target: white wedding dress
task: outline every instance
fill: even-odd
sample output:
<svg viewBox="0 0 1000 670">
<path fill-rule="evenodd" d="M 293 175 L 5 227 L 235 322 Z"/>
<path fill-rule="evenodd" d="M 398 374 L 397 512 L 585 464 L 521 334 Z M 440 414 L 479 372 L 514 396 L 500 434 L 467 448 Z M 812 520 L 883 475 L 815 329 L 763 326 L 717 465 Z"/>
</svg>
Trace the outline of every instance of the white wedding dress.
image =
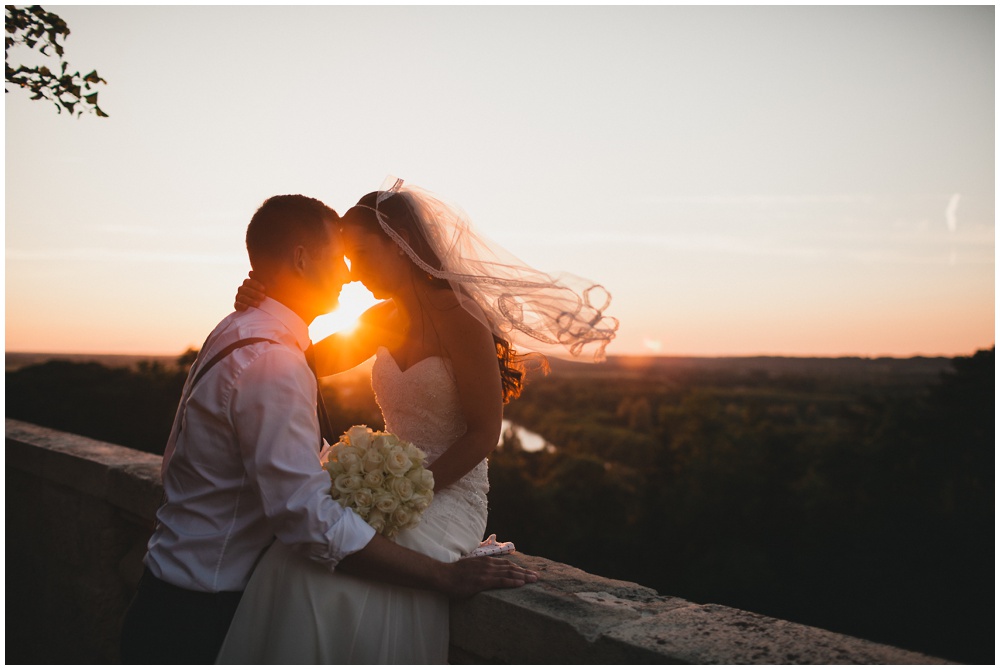
<svg viewBox="0 0 1000 670">
<path fill-rule="evenodd" d="M 224 664 L 443 664 L 447 662 L 449 629 L 449 603 L 446 595 L 365 580 L 337 571 L 331 572 L 276 541 L 262 557 L 249 583 L 216 662 Z M 372 371 L 372 384 L 388 430 L 427 452 L 431 463 L 466 430 L 449 360 L 441 357 L 425 358 L 403 371 L 384 347 L 379 349 Z M 417 527 L 398 534 L 396 543 L 450 563 L 479 545 L 485 530 L 487 514 L 488 469 L 484 460 L 452 486 L 437 492 Z"/>
</svg>

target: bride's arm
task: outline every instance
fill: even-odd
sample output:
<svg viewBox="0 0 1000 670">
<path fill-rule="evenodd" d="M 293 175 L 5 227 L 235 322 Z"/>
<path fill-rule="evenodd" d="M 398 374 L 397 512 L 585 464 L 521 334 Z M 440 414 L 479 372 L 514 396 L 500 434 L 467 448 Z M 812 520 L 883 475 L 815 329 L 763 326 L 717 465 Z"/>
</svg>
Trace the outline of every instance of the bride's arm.
<svg viewBox="0 0 1000 670">
<path fill-rule="evenodd" d="M 467 426 L 467 431 L 428 467 L 434 474 L 436 491 L 443 489 L 459 479 L 473 468 L 496 448 L 500 435 L 503 412 L 502 388 L 495 344 L 489 330 L 470 314 L 459 306 L 444 314 L 442 327 L 438 331 L 444 348 L 451 360 L 461 407 Z"/>
<path fill-rule="evenodd" d="M 360 364 L 375 354 L 380 344 L 392 348 L 396 343 L 395 339 L 399 329 L 396 325 L 396 311 L 391 301 L 384 301 L 370 308 L 359 317 L 357 326 L 350 331 L 335 333 L 314 344 L 314 351 L 318 376 L 327 376 L 343 372 Z M 250 307 L 258 307 L 266 296 L 266 286 L 256 280 L 252 271 L 249 276 L 238 289 L 234 306 L 236 310 L 242 311 Z"/>
<path fill-rule="evenodd" d="M 357 326 L 350 331 L 334 333 L 314 344 L 317 376 L 326 376 L 336 374 L 355 367 L 374 355 L 381 344 L 391 348 L 395 343 L 395 335 L 398 331 L 395 307 L 391 301 L 384 301 L 370 308 L 359 317 Z"/>
</svg>

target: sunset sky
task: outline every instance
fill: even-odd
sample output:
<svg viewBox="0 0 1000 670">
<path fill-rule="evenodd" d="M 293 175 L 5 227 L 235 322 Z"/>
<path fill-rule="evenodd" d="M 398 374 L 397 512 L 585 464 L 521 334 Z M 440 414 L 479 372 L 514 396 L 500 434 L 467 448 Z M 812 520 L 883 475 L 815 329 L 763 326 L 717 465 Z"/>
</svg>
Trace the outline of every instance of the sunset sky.
<svg viewBox="0 0 1000 670">
<path fill-rule="evenodd" d="M 244 231 L 256 207 L 271 194 L 300 193 L 320 198 L 341 212 L 392 174 L 460 203 L 483 233 L 538 268 L 587 276 L 608 288 L 621 329 L 608 354 L 719 355 L 964 355 L 993 346 L 995 335 L 995 196 L 994 7 L 969 7 L 296 7 L 45 7 L 69 22 L 66 57 L 73 69 L 97 70 L 108 82 L 99 95 L 108 119 L 69 117 L 17 90 L 6 95 L 5 247 L 6 351 L 171 354 L 196 346 L 231 308 L 235 290 L 247 272 Z M 364 300 L 353 285 L 344 294 L 345 307 L 360 309 Z M 329 317 L 313 325 L 316 338 L 341 322 Z"/>
</svg>

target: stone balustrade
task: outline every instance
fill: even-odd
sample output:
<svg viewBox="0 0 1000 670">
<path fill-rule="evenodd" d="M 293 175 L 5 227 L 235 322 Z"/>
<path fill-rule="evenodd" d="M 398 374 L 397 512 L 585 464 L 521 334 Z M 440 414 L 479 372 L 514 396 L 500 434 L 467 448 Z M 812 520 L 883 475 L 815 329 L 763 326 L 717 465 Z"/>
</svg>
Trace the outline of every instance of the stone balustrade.
<svg viewBox="0 0 1000 670">
<path fill-rule="evenodd" d="M 6 588 L 7 610 L 6 662 L 14 664 L 57 663 L 114 663 L 117 659 L 118 633 L 123 615 L 141 573 L 141 559 L 162 492 L 159 475 L 161 457 L 6 418 Z M 453 605 L 451 620 L 451 658 L 454 663 L 582 664 L 588 663 L 803 664 L 904 664 L 945 663 L 941 659 L 715 604 L 697 604 L 661 594 L 637 584 L 603 578 L 543 558 L 517 554 L 512 559 L 541 573 L 539 583 L 518 589 L 488 592 Z"/>
</svg>

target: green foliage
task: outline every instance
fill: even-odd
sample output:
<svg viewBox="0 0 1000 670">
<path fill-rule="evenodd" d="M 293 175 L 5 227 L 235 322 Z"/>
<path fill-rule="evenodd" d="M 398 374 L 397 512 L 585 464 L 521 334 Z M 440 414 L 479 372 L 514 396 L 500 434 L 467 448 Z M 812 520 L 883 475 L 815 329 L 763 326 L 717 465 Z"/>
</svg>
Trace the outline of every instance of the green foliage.
<svg viewBox="0 0 1000 670">
<path fill-rule="evenodd" d="M 697 602 L 718 602 L 963 661 L 985 662 L 992 657 L 994 446 L 994 351 L 952 360 L 953 373 L 926 360 L 818 362 L 813 370 L 791 360 L 694 369 L 671 363 L 561 371 L 531 383 L 506 415 L 558 446 L 553 453 L 527 453 L 505 445 L 492 457 L 489 529 L 527 553 L 538 554 L 611 577 L 633 581 Z"/>
<path fill-rule="evenodd" d="M 186 369 L 178 365 L 170 366 L 154 361 L 140 363 L 136 369 L 106 367 L 98 363 L 77 363 L 61 360 L 52 360 L 41 364 L 26 367 L 6 374 L 6 416 L 153 453 L 163 453 L 186 376 Z"/>
<path fill-rule="evenodd" d="M 107 82 L 94 70 L 83 76 L 80 71 L 69 72 L 69 65 L 63 58 L 65 50 L 61 42 L 71 33 L 68 25 L 59 16 L 36 5 L 25 8 L 6 5 L 5 70 L 6 83 L 30 91 L 32 100 L 47 100 L 53 103 L 60 114 L 64 109 L 71 115 L 75 114 L 79 118 L 85 112 L 95 113 L 99 118 L 109 116 L 99 107 L 97 86 Z M 23 47 L 33 50 L 47 58 L 58 60 L 51 69 L 48 65 L 27 66 L 23 64 L 12 67 L 10 60 L 12 47 Z"/>
</svg>

